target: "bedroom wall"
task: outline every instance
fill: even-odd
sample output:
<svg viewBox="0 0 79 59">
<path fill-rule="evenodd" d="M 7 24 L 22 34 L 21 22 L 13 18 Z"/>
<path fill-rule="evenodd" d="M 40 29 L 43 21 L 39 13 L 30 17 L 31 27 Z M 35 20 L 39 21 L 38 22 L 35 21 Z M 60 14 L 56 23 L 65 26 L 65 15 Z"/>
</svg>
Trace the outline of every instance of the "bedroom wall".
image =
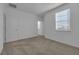
<svg viewBox="0 0 79 59">
<path fill-rule="evenodd" d="M 73 3 L 69 4 L 65 4 L 52 10 L 47 12 L 44 17 L 44 31 L 45 37 L 50 39 L 53 40 L 57 41 L 70 45 L 77 47 L 79 47 L 79 26 L 78 28 L 79 24 L 79 4 L 78 3 L 74 4 L 76 3 Z M 69 32 L 59 32 L 55 30 L 55 13 L 65 9 L 68 9 L 66 8 L 70 8 L 70 19 L 71 23 L 70 21 L 71 25 L 71 31 Z"/>
<path fill-rule="evenodd" d="M 2 52 L 3 46 L 3 41 L 4 39 L 3 36 L 4 38 L 3 33 L 3 17 L 4 5 L 3 3 L 0 3 L 0 54 Z"/>
<path fill-rule="evenodd" d="M 16 41 L 17 40 L 31 37 L 37 36 L 37 20 L 38 20 L 37 16 L 24 12 L 18 10 L 10 7 L 8 7 L 6 11 L 6 42 Z"/>
</svg>

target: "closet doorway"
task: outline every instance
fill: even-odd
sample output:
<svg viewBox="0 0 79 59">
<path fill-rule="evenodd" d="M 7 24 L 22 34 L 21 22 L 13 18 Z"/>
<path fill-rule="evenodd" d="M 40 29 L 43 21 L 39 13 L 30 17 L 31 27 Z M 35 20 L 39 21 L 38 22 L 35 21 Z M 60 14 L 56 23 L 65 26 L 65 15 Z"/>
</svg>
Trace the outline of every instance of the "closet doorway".
<svg viewBox="0 0 79 59">
<path fill-rule="evenodd" d="M 38 20 L 37 24 L 38 30 L 38 35 L 43 35 L 43 22 L 39 20 Z"/>
</svg>

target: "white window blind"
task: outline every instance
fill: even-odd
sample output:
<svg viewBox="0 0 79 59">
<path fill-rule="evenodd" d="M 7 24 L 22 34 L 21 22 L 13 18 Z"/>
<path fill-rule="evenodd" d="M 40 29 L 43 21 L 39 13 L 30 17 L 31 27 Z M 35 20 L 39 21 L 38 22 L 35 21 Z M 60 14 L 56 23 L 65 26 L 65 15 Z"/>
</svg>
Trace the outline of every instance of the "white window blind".
<svg viewBox="0 0 79 59">
<path fill-rule="evenodd" d="M 70 9 L 67 9 L 56 13 L 56 30 L 61 31 L 70 31 Z"/>
</svg>

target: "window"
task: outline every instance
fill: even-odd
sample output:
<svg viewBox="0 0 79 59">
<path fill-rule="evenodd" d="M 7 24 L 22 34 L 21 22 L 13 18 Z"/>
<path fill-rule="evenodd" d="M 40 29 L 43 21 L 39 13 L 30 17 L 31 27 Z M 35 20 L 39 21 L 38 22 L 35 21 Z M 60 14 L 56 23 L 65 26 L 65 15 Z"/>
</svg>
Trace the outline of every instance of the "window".
<svg viewBox="0 0 79 59">
<path fill-rule="evenodd" d="M 61 31 L 70 31 L 70 9 L 67 9 L 56 13 L 56 30 Z"/>
</svg>

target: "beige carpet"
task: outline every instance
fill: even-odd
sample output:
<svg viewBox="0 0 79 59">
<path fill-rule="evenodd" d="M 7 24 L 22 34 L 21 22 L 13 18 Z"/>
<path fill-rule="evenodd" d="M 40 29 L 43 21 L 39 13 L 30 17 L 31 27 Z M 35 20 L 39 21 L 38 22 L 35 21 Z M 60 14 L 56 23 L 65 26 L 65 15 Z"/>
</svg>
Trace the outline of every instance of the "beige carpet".
<svg viewBox="0 0 79 59">
<path fill-rule="evenodd" d="M 39 36 L 39 37 L 32 38 L 20 40 L 18 41 L 7 43 L 4 45 L 4 48 L 2 54 L 5 55 L 74 55 L 79 54 L 79 49 L 77 48 L 76 48 L 62 44 L 51 40 L 49 40 L 43 37 Z"/>
</svg>

